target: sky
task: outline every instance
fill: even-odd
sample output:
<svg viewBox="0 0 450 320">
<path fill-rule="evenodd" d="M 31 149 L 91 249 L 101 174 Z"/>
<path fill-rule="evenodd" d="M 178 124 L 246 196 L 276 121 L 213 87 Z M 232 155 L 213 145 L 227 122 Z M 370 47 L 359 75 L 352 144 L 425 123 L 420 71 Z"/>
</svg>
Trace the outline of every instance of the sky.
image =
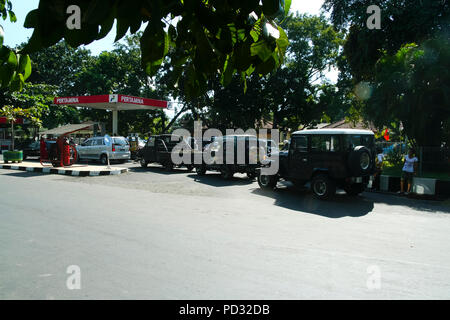
<svg viewBox="0 0 450 320">
<path fill-rule="evenodd" d="M 14 47 L 19 44 L 27 41 L 31 35 L 33 29 L 27 29 L 23 27 L 24 21 L 28 12 L 38 7 L 39 0 L 13 0 L 13 11 L 15 12 L 18 21 L 15 23 L 10 23 L 9 19 L 5 21 L 0 20 L 0 25 L 3 26 L 5 33 L 5 44 L 10 47 Z M 318 14 L 320 13 L 320 9 L 323 3 L 323 0 L 292 0 L 291 11 L 297 11 L 301 13 Z M 94 42 L 86 47 L 88 49 L 95 55 L 96 55 L 105 50 L 107 51 L 113 49 L 113 45 L 115 36 L 115 26 L 107 37 Z"/>
</svg>

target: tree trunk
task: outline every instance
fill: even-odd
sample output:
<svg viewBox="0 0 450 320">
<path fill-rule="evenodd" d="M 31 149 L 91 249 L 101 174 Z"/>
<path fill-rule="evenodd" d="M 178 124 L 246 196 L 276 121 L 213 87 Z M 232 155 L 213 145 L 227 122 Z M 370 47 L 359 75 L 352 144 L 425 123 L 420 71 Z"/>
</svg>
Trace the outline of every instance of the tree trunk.
<svg viewBox="0 0 450 320">
<path fill-rule="evenodd" d="M 175 122 L 180 115 L 187 110 L 187 107 L 183 107 L 174 117 L 167 126 L 164 127 L 162 133 L 166 133 L 166 132 Z"/>
<path fill-rule="evenodd" d="M 14 139 L 14 121 L 12 121 L 11 124 L 11 144 L 12 150 L 10 151 L 14 151 L 15 150 Z"/>
</svg>

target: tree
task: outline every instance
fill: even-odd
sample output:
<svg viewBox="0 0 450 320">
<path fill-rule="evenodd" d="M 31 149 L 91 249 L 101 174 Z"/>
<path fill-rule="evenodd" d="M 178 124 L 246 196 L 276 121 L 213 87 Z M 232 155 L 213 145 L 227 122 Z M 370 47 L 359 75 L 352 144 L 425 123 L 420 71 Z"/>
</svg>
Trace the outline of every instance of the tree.
<svg viewBox="0 0 450 320">
<path fill-rule="evenodd" d="M 343 35 L 335 30 L 328 22 L 324 16 L 317 16 L 301 15 L 287 19 L 284 25 L 291 43 L 288 51 L 286 64 L 267 78 L 265 86 L 268 92 L 270 110 L 273 115 L 274 126 L 294 130 L 312 125 L 321 121 L 322 116 L 327 113 L 329 106 L 324 103 L 326 97 L 337 97 L 338 93 L 334 90 L 334 86 L 325 81 L 325 72 L 337 63 L 340 47 L 343 42 Z"/>
<path fill-rule="evenodd" d="M 40 126 L 41 123 L 40 119 L 35 115 L 39 113 L 34 109 L 23 109 L 18 107 L 8 106 L 4 106 L 0 111 L 0 115 L 4 116 L 11 125 L 11 140 L 12 150 L 15 151 L 14 140 L 14 124 L 18 117 L 30 119 L 32 123 L 36 126 Z"/>
<path fill-rule="evenodd" d="M 395 55 L 386 54 L 377 62 L 372 96 L 367 102 L 364 111 L 374 122 L 380 126 L 393 121 L 402 123 L 406 134 L 418 146 L 441 146 L 442 138 L 441 134 L 445 128 L 445 123 L 450 121 L 450 39 L 431 39 L 421 45 L 413 44 L 404 45 Z"/>
<path fill-rule="evenodd" d="M 101 94 L 122 94 L 147 97 L 148 98 L 169 99 L 168 93 L 160 83 L 154 83 L 140 66 L 140 55 L 139 38 L 135 35 L 125 38 L 125 43 L 117 43 L 114 50 L 110 52 L 103 52 L 97 57 L 92 57 L 89 63 L 85 65 L 82 71 L 77 74 L 73 85 L 74 95 L 88 94 L 92 95 Z M 125 135 L 131 132 L 146 132 L 151 131 L 149 127 L 155 125 L 154 119 L 160 119 L 156 122 L 159 127 L 159 130 L 163 130 L 164 125 L 161 120 L 164 118 L 164 112 L 160 110 L 138 110 L 134 111 L 119 112 L 120 123 L 119 124 L 119 133 Z M 81 116 L 87 118 L 108 123 L 111 121 L 111 115 L 102 110 L 82 109 Z M 160 73 L 155 76 L 156 82 L 160 77 Z"/>
<path fill-rule="evenodd" d="M 375 122 L 378 127 L 391 126 L 399 127 L 401 122 L 409 139 L 422 146 L 432 146 L 441 144 L 444 129 L 448 127 L 448 81 L 446 76 L 448 68 L 448 45 L 450 38 L 450 3 L 446 1 L 422 0 L 414 1 L 378 0 L 325 0 L 324 8 L 330 10 L 332 20 L 337 28 L 348 29 L 340 70 L 345 91 L 349 93 L 353 91 L 360 98 L 353 103 L 366 118 Z M 381 7 L 381 30 L 369 30 L 366 25 L 368 6 L 375 4 Z"/>
<path fill-rule="evenodd" d="M 324 114 L 328 112 L 328 103 L 338 96 L 334 86 L 325 82 L 325 73 L 332 66 L 336 64 L 343 36 L 339 33 L 322 17 L 302 15 L 288 17 L 282 24 L 283 29 L 287 31 L 291 44 L 288 49 L 286 61 L 282 67 L 263 77 L 253 74 L 248 78 L 245 94 L 238 76 L 234 76 L 228 86 L 224 87 L 218 78 L 210 82 L 207 93 L 195 99 L 189 99 L 182 95 L 184 90 L 182 81 L 178 91 L 182 94 L 178 98 L 188 106 L 194 119 L 203 121 L 206 126 L 221 129 L 230 128 L 253 128 L 265 122 L 273 122 L 274 127 L 286 130 L 291 129 L 296 130 L 300 127 L 309 126 L 320 121 Z"/>
<path fill-rule="evenodd" d="M 41 119 L 43 128 L 52 128 L 69 123 L 77 123 L 81 122 L 80 113 L 76 108 L 72 107 L 59 106 L 53 105 L 53 100 L 57 93 L 58 87 L 45 84 L 38 84 L 26 83 L 23 90 L 20 92 L 6 93 L 2 98 L 0 95 L 0 105 L 10 105 L 15 107 L 19 107 L 23 109 L 33 109 L 36 115 Z"/>
<path fill-rule="evenodd" d="M 83 48 L 73 48 L 63 41 L 52 46 L 30 54 L 32 62 L 33 71 L 28 81 L 35 84 L 44 84 L 57 86 L 57 94 L 61 96 L 80 95 L 84 94 L 78 87 L 78 78 L 88 67 L 94 63 L 95 57 L 92 56 L 90 51 Z M 23 48 L 25 44 L 20 45 Z"/>
<path fill-rule="evenodd" d="M 29 56 L 25 54 L 20 54 L 4 45 L 4 31 L 2 26 L 0 24 L 0 89 L 6 89 L 12 91 L 21 91 L 26 79 L 31 75 L 31 62 Z M 16 17 L 12 9 L 12 4 L 10 0 L 0 0 L 0 15 L 5 21 L 9 15 L 9 17 L 11 22 L 16 22 Z"/>
<path fill-rule="evenodd" d="M 81 0 L 74 0 L 69 3 L 80 7 L 81 11 L 81 29 L 69 29 L 66 24 L 69 17 L 67 13 L 67 0 L 41 0 L 38 9 L 31 11 L 26 18 L 25 27 L 34 29 L 32 36 L 24 49 L 26 53 L 34 52 L 57 43 L 63 37 L 73 48 L 106 37 L 117 19 L 117 40 L 121 39 L 129 29 L 132 34 L 137 32 L 143 24 L 147 23 L 147 27 L 141 37 L 140 42 L 142 53 L 142 65 L 147 73 L 152 76 L 158 71 L 170 49 L 176 51 L 171 62 L 175 83 L 182 72 L 186 71 L 187 83 L 186 88 L 188 96 L 193 97 L 199 95 L 206 90 L 207 79 L 213 78 L 219 71 L 222 76 L 222 84 L 228 84 L 233 73 L 238 72 L 244 78 L 255 71 L 262 75 L 267 74 L 283 62 L 285 52 L 288 45 L 288 41 L 283 29 L 277 26 L 276 17 L 285 15 L 289 10 L 291 0 L 250 0 L 246 1 L 230 0 L 157 0 L 152 1 L 98 0 L 85 1 Z"/>
<path fill-rule="evenodd" d="M 421 43 L 440 34 L 447 32 L 450 21 L 450 5 L 449 1 L 421 0 L 410 1 L 402 0 L 325 0 L 324 9 L 331 11 L 331 18 L 336 28 L 343 29 L 348 29 L 347 41 L 344 47 L 344 54 L 349 64 L 351 73 L 356 82 L 370 80 L 373 75 L 375 65 L 385 51 L 389 54 L 394 54 L 404 45 L 408 43 Z M 371 5 L 378 5 L 381 10 L 381 30 L 368 30 L 366 23 L 369 16 L 366 9 Z"/>
</svg>

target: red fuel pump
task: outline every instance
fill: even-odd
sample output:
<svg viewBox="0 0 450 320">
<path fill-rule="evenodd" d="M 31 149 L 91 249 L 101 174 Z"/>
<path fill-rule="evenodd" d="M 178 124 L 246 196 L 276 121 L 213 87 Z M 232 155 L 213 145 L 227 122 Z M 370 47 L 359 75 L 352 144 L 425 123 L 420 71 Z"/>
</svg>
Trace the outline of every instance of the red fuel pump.
<svg viewBox="0 0 450 320">
<path fill-rule="evenodd" d="M 40 161 L 43 166 L 43 162 L 47 161 L 51 163 L 53 167 L 61 167 L 70 166 L 76 163 L 77 157 L 77 152 L 75 146 L 69 144 L 66 135 L 61 135 L 56 141 L 56 143 L 47 144 L 45 140 L 41 137 L 40 152 Z"/>
</svg>

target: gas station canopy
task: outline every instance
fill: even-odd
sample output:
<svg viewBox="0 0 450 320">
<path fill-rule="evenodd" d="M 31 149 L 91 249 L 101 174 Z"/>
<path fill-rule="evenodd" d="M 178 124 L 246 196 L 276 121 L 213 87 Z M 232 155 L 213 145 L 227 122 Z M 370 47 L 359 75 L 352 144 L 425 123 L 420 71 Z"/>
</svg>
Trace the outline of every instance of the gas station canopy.
<svg viewBox="0 0 450 320">
<path fill-rule="evenodd" d="M 70 97 L 54 97 L 54 105 L 68 105 L 98 109 L 111 110 L 113 115 L 113 134 L 117 134 L 118 124 L 118 111 L 141 110 L 167 109 L 168 105 L 167 101 L 136 97 L 118 94 L 113 94 L 109 95 L 82 96 Z"/>
</svg>

